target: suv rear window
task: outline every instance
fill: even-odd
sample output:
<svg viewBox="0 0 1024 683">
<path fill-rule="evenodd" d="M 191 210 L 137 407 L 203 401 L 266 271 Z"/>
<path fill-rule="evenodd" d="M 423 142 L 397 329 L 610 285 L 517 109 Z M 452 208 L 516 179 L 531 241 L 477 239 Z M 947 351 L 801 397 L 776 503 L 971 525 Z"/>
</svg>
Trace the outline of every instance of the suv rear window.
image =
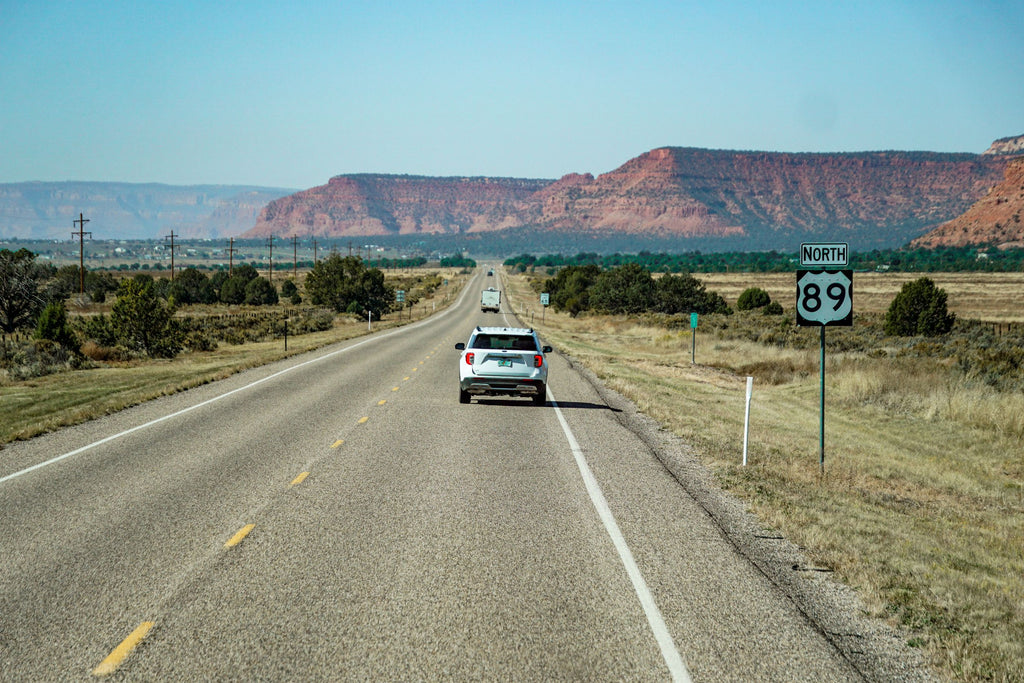
<svg viewBox="0 0 1024 683">
<path fill-rule="evenodd" d="M 481 349 L 518 350 L 536 352 L 538 349 L 532 336 L 516 335 L 488 334 L 479 334 L 473 339 L 470 348 Z"/>
</svg>

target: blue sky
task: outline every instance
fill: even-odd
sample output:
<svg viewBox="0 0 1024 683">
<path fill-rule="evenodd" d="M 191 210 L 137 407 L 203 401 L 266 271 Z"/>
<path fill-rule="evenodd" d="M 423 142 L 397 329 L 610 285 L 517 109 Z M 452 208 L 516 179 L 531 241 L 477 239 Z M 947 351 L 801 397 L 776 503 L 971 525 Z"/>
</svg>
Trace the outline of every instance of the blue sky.
<svg viewBox="0 0 1024 683">
<path fill-rule="evenodd" d="M 669 146 L 778 151 L 859 151 L 884 149 L 981 152 L 995 139 L 1024 132 L 1024 2 L 741 2 L 691 1 L 583 2 L 524 1 L 287 3 L 251 1 L 161 2 L 0 0 L 0 181 L 69 180 L 266 185 L 299 189 L 322 184 L 335 174 L 364 172 L 457 176 L 559 177 L 568 172 L 605 173 L 651 148 Z"/>
</svg>

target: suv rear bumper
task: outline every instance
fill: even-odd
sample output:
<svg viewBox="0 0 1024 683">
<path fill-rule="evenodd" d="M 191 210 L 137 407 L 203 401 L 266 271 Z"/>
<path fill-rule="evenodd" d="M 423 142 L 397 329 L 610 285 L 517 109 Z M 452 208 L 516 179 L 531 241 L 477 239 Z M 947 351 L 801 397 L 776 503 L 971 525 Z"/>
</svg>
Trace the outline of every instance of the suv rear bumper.
<svg viewBox="0 0 1024 683">
<path fill-rule="evenodd" d="M 534 396 L 544 391 L 544 383 L 536 380 L 496 379 L 477 378 L 466 378 L 460 382 L 460 389 L 472 395 L 505 395 L 510 394 L 526 396 Z"/>
</svg>

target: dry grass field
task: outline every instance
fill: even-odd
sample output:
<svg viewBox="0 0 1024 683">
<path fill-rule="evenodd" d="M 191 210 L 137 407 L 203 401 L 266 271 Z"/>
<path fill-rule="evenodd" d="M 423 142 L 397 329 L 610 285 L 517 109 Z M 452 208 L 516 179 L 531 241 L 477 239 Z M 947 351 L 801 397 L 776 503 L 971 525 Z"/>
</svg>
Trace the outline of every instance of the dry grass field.
<svg viewBox="0 0 1024 683">
<path fill-rule="evenodd" d="M 884 313 L 895 295 L 904 284 L 922 277 L 928 277 L 947 292 L 949 309 L 962 318 L 974 318 L 992 322 L 1024 322 L 1024 273 L 854 273 L 854 304 L 856 313 Z M 789 311 L 795 307 L 796 290 L 794 273 L 709 273 L 696 275 L 710 289 L 718 292 L 733 304 L 742 291 L 749 287 L 761 287 Z"/>
<path fill-rule="evenodd" d="M 770 325 L 769 319 L 753 311 L 729 317 L 729 336 L 713 324 L 697 329 L 696 364 L 691 364 L 691 332 L 616 316 L 570 317 L 550 311 L 530 318 L 545 338 L 589 367 L 605 382 L 691 445 L 727 489 L 740 496 L 763 521 L 805 548 L 812 561 L 858 590 L 868 611 L 906 627 L 909 645 L 925 648 L 937 670 L 955 680 L 1024 680 L 1024 398 L 1020 391 L 999 391 L 960 373 L 949 359 L 891 350 L 830 352 L 826 360 L 825 475 L 819 475 L 819 347 L 798 349 L 749 341 L 735 329 Z M 928 276 L 948 292 L 950 308 L 960 317 L 1003 323 L 1023 320 L 1024 274 L 935 274 Z M 744 288 L 758 285 L 792 312 L 796 277 L 790 274 L 697 274 L 698 278 L 733 304 Z M 921 275 L 857 273 L 854 278 L 854 310 L 880 317 L 903 284 Z M 536 310 L 536 295 L 526 276 L 506 277 L 515 309 Z M 755 376 L 747 467 L 741 465 L 746 375 Z"/>
</svg>

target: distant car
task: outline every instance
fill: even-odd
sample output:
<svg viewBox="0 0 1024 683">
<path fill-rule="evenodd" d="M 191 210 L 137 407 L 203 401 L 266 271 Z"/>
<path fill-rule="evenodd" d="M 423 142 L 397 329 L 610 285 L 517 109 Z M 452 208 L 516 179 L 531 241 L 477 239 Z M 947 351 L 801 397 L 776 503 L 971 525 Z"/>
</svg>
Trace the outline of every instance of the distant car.
<svg viewBox="0 0 1024 683">
<path fill-rule="evenodd" d="M 493 276 L 494 274 L 493 270 L 488 270 L 487 275 L 488 276 Z"/>
<path fill-rule="evenodd" d="M 481 312 L 492 312 L 496 313 L 500 312 L 501 298 L 501 292 L 493 287 L 489 287 L 481 293 Z"/>
<path fill-rule="evenodd" d="M 542 345 L 536 332 L 532 329 L 500 327 L 478 327 L 473 330 L 467 343 L 456 343 L 455 348 L 462 351 L 459 363 L 459 403 L 470 403 L 473 396 L 490 395 L 506 395 L 530 397 L 536 405 L 544 405 L 546 401 L 546 387 L 548 379 L 548 364 L 545 354 L 552 352 L 552 347 Z"/>
</svg>

